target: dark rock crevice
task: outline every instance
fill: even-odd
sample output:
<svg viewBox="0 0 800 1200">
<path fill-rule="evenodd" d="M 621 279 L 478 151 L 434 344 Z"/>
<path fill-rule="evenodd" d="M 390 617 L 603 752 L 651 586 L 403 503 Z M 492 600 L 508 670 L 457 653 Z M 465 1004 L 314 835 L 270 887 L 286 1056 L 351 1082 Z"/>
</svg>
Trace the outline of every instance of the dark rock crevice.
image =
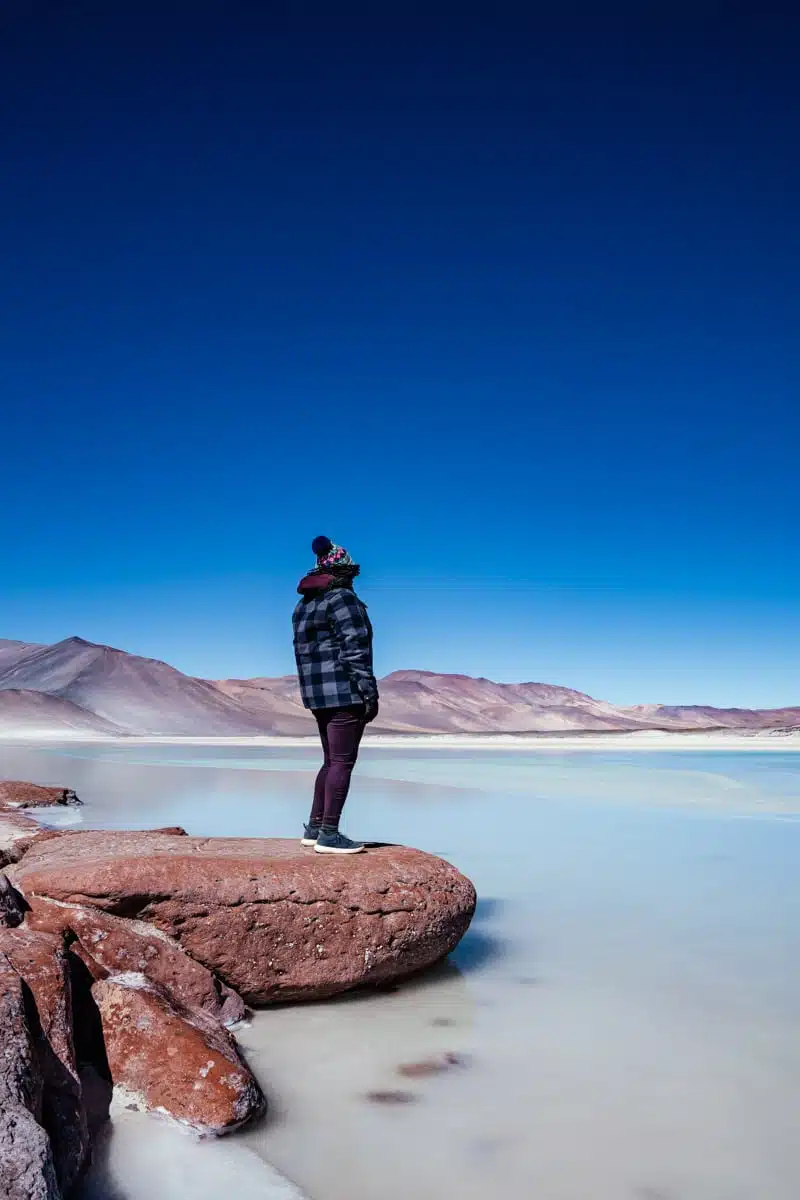
<svg viewBox="0 0 800 1200">
<path fill-rule="evenodd" d="M 4 873 L 0 872 L 0 927 L 12 928 L 22 924 L 25 914 L 29 907 L 23 896 L 13 886 Z"/>
</svg>

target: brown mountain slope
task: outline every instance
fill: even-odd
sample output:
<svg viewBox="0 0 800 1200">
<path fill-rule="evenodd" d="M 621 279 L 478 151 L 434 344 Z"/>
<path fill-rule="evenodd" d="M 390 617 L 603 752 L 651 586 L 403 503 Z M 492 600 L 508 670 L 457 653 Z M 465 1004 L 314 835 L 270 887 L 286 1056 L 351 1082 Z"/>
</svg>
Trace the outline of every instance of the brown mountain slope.
<svg viewBox="0 0 800 1200">
<path fill-rule="evenodd" d="M 40 644 L 29 643 L 5 639 L 0 639 L 0 671 L 11 666 L 20 659 L 30 652 L 45 648 Z"/>
<path fill-rule="evenodd" d="M 47 733 L 58 732 L 98 733 L 110 735 L 119 735 L 125 733 L 124 729 L 67 700 L 36 691 L 8 689 L 0 692 L 0 726 L 30 733 L 37 732 Z"/>
<path fill-rule="evenodd" d="M 395 672 L 381 680 L 382 719 L 395 727 L 422 729 L 443 732 L 511 732 L 580 730 L 584 729 L 611 730 L 641 728 L 643 723 L 635 717 L 628 717 L 609 704 L 564 687 L 538 683 L 502 684 L 487 679 L 420 671 L 403 670 Z"/>
<path fill-rule="evenodd" d="M 143 734 L 218 736 L 313 733 L 313 720 L 301 706 L 295 676 L 212 681 L 187 676 L 165 663 L 73 637 L 50 646 L 0 640 L 0 728 L 46 728 Z M 508 684 L 462 675 L 403 669 L 380 680 L 381 713 L 371 732 L 466 733 L 503 733 L 722 728 L 751 730 L 800 727 L 800 708 L 755 711 L 694 706 L 645 705 L 621 708 L 566 687 L 533 682 Z"/>
<path fill-rule="evenodd" d="M 675 725 L 688 729 L 702 729 L 721 728 L 747 730 L 800 727 L 800 707 L 794 707 L 766 710 L 753 710 L 737 708 L 717 708 L 709 706 L 685 706 L 639 705 L 620 710 L 660 727 Z"/>
<path fill-rule="evenodd" d="M 35 647 L 17 656 L 11 665 L 0 666 L 0 692 L 11 689 L 40 692 L 70 702 L 132 733 L 218 736 L 270 732 L 265 721 L 247 711 L 209 682 L 191 678 L 162 662 L 128 654 L 123 651 L 91 643 L 79 638 L 71 638 L 51 646 Z"/>
<path fill-rule="evenodd" d="M 232 699 L 250 714 L 284 735 L 307 735 L 316 731 L 312 716 L 302 705 L 295 676 L 286 677 L 215 681 L 214 686 L 224 695 Z"/>
<path fill-rule="evenodd" d="M 372 732 L 485 733 L 563 732 L 711 728 L 752 729 L 791 727 L 800 723 L 800 709 L 750 711 L 693 707 L 643 706 L 620 708 L 569 688 L 539 683 L 502 684 L 483 678 L 403 669 L 380 679 L 381 712 Z M 285 677 L 219 681 L 216 686 L 254 714 L 273 718 L 282 733 L 308 731 L 308 718 L 301 705 L 294 676 Z"/>
</svg>

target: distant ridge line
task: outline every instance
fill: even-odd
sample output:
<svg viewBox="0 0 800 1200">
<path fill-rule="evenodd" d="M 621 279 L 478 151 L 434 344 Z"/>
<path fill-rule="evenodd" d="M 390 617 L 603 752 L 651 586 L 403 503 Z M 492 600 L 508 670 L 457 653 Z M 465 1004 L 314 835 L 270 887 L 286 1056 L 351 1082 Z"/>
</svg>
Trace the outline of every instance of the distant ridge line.
<svg viewBox="0 0 800 1200">
<path fill-rule="evenodd" d="M 218 736 L 307 735 L 315 731 L 313 720 L 301 704 L 294 676 L 210 680 L 186 675 L 165 662 L 73 636 L 51 645 L 0 639 L 0 730 L 78 731 L 112 735 Z M 633 731 L 788 732 L 800 729 L 800 706 L 774 709 L 717 708 L 706 705 L 653 705 L 617 706 L 568 687 L 540 682 L 499 683 L 486 678 L 416 669 L 399 669 L 380 679 L 381 709 L 372 733 L 408 734 L 574 736 Z"/>
</svg>

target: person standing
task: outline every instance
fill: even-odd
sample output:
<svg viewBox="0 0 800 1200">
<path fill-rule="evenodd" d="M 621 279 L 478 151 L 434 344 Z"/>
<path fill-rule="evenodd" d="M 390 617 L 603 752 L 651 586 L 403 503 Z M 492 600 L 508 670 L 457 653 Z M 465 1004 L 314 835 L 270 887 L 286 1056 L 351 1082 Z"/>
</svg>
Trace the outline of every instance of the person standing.
<svg viewBox="0 0 800 1200">
<path fill-rule="evenodd" d="M 373 669 L 373 631 L 364 602 L 355 593 L 353 583 L 360 570 L 345 549 L 322 535 L 311 542 L 317 566 L 300 580 L 297 590 L 301 597 L 293 612 L 293 641 L 302 701 L 316 719 L 323 750 L 323 764 L 316 778 L 312 809 L 301 844 L 314 847 L 316 853 L 353 854 L 366 849 L 340 832 L 339 825 L 364 729 L 379 713 L 379 693 Z"/>
</svg>

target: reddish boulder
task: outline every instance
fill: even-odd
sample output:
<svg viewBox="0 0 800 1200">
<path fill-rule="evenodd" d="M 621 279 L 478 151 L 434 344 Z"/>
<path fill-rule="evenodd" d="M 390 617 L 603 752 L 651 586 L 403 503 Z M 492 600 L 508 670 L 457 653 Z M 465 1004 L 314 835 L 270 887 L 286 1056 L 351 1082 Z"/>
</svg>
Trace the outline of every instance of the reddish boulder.
<svg viewBox="0 0 800 1200">
<path fill-rule="evenodd" d="M 75 792 L 68 788 L 37 785 L 31 782 L 0 780 L 0 811 L 10 811 L 22 809 L 68 805 L 72 806 L 82 804 Z"/>
<path fill-rule="evenodd" d="M 33 847 L 9 875 L 30 903 L 35 895 L 74 905 L 92 905 L 109 913 L 145 921 L 175 938 L 190 956 L 214 972 L 248 1002 L 256 1004 L 320 998 L 366 984 L 384 983 L 430 966 L 452 950 L 466 931 L 474 912 L 475 892 L 470 881 L 441 859 L 408 848 L 385 846 L 348 858 L 314 855 L 294 842 L 272 839 L 210 839 L 121 832 L 81 832 Z"/>
<path fill-rule="evenodd" d="M 56 1055 L 71 1072 L 75 1067 L 71 1030 L 72 1023 L 70 987 L 67 962 L 61 939 L 56 936 L 24 928 L 0 930 L 0 957 L 20 975 L 31 991 L 42 1030 Z"/>
<path fill-rule="evenodd" d="M 159 987 L 149 983 L 142 974 L 128 974 L 96 982 L 92 990 L 102 1021 L 106 1052 L 114 1085 L 124 1102 L 146 1111 L 162 1112 L 202 1134 L 224 1135 L 260 1114 L 266 1105 L 257 1083 L 239 1055 L 234 1039 L 217 1021 L 203 1013 L 186 1009 Z"/>
<path fill-rule="evenodd" d="M 33 1011 L 28 1013 L 42 1086 L 40 1120 L 50 1137 L 58 1183 L 67 1192 L 81 1172 L 88 1156 L 89 1139 L 74 1049 L 71 986 L 68 960 L 60 938 L 22 928 L 0 930 L 0 960 L 16 973 L 30 991 Z"/>
<path fill-rule="evenodd" d="M 2 1051 L 0 1055 L 0 1195 L 6 1200 L 59 1200 L 60 1196 L 49 1139 L 39 1120 L 42 1114 L 43 1084 L 39 1060 L 34 1045 L 34 1034 L 29 1025 L 29 1006 L 23 979 L 0 953 L 0 1028 L 2 1032 Z"/>
<path fill-rule="evenodd" d="M 95 980 L 123 973 L 143 973 L 149 981 L 161 985 L 185 1007 L 202 1009 L 226 1024 L 233 1024 L 245 1018 L 246 1010 L 241 998 L 203 966 L 189 957 L 175 940 L 154 926 L 137 920 L 120 918 L 91 907 L 67 905 L 32 896 L 26 925 L 31 928 L 74 937 L 78 940 L 70 946 L 73 953 L 77 952 Z"/>
<path fill-rule="evenodd" d="M 43 829 L 37 822 L 19 813 L 0 811 L 0 868 L 19 861 L 34 843 L 60 836 L 57 832 Z"/>
</svg>

